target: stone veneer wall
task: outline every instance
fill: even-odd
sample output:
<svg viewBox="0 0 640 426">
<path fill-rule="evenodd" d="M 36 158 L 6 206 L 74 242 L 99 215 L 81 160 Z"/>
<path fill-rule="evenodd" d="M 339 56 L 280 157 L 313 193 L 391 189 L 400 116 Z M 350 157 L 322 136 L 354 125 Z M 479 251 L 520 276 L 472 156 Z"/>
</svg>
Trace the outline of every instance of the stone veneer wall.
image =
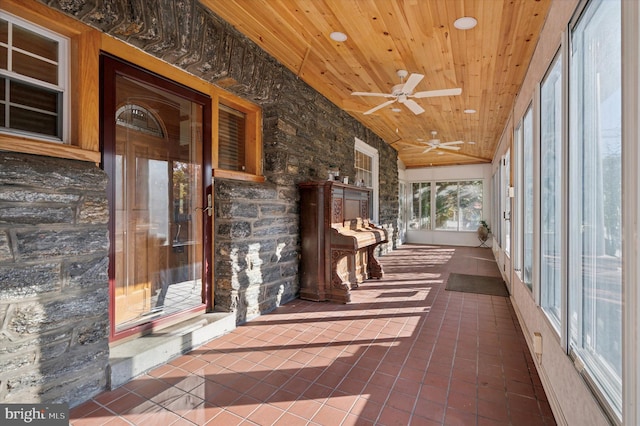
<svg viewBox="0 0 640 426">
<path fill-rule="evenodd" d="M 354 140 L 356 136 L 380 151 L 380 218 L 395 240 L 397 217 L 397 153 L 359 123 L 325 99 L 224 22 L 204 9 L 197 1 L 121 1 L 52 0 L 42 2 L 121 39 L 263 107 L 265 184 L 216 179 L 215 185 L 215 302 L 217 310 L 234 311 L 238 324 L 295 298 L 298 291 L 299 223 L 297 182 L 326 177 L 329 166 L 338 166 L 343 175 L 354 176 Z M 107 388 L 108 350 L 108 208 L 105 194 L 106 176 L 95 164 L 55 158 L 0 152 L 0 365 L 0 402 L 66 402 L 74 406 Z"/>
<path fill-rule="evenodd" d="M 109 326 L 108 317 L 108 207 L 105 190 L 107 181 L 105 174 L 93 163 L 21 154 L 0 152 L 0 402 L 19 403 L 40 401 L 78 403 L 105 388 L 109 352 L 108 345 Z"/>
<path fill-rule="evenodd" d="M 354 137 L 359 138 L 380 151 L 380 220 L 396 241 L 398 205 L 397 153 L 377 136 L 316 92 L 253 43 L 195 0 L 176 2 L 164 0 L 135 1 L 131 0 L 40 0 L 45 3 L 186 71 L 263 107 L 263 134 L 265 183 L 258 184 L 222 179 L 215 180 L 215 310 L 236 312 L 237 322 L 241 323 L 296 297 L 298 290 L 299 223 L 297 182 L 326 177 L 329 166 L 337 166 L 343 175 L 354 176 Z M 381 250 L 390 250 L 390 245 Z"/>
</svg>

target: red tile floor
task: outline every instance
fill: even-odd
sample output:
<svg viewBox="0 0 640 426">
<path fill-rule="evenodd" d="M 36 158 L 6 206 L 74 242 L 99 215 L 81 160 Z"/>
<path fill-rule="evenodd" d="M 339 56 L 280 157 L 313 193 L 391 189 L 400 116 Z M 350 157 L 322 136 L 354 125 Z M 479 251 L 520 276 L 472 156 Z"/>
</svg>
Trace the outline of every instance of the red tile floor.
<svg viewBox="0 0 640 426">
<path fill-rule="evenodd" d="M 115 390 L 101 394 L 70 411 L 73 425 L 333 425 L 555 425 L 554 419 L 509 298 L 447 291 L 444 287 L 450 272 L 499 276 L 490 249 L 461 247 L 406 245 L 380 259 L 385 271 L 384 279 L 368 281 L 352 292 L 352 303 L 346 305 L 295 300 L 238 328 L 231 332 L 142 376 Z"/>
</svg>

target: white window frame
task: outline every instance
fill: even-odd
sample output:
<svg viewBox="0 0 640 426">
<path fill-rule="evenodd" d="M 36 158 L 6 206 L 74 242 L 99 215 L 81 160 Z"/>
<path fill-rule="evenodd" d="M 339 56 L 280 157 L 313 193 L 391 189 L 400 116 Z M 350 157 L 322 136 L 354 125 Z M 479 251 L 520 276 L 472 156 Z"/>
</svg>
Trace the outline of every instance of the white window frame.
<svg viewBox="0 0 640 426">
<path fill-rule="evenodd" d="M 541 281 L 545 278 L 542 267 L 543 261 L 542 254 L 543 246 L 542 217 L 543 207 L 541 190 L 542 191 L 543 168 L 544 164 L 542 154 L 542 144 L 547 142 L 540 140 L 540 179 L 540 189 L 538 193 L 540 197 L 540 235 L 539 239 L 540 253 L 539 271 L 540 283 L 540 306 L 552 325 L 555 331 L 563 340 L 566 336 L 561 332 L 566 328 L 567 298 L 566 262 L 567 244 L 568 237 L 566 231 L 568 204 L 566 195 L 568 175 L 567 145 L 568 117 L 567 74 L 568 66 L 566 46 L 568 43 L 564 42 L 550 63 L 547 71 L 540 84 L 540 104 L 539 113 L 540 121 L 538 127 L 541 129 L 542 123 L 542 88 L 548 77 L 560 60 L 560 111 L 555 112 L 560 114 L 560 140 L 554 143 L 560 143 L 560 166 L 561 172 L 559 188 L 554 188 L 559 194 L 561 201 L 556 207 L 560 216 L 560 225 L 559 272 L 560 278 L 559 287 L 559 313 L 548 308 L 547 299 L 548 284 Z M 566 34 L 563 34 L 563 42 L 566 38 Z M 540 139 L 542 139 L 542 129 L 540 131 Z"/>
<path fill-rule="evenodd" d="M 522 193 L 522 221 L 521 226 L 522 232 L 521 251 L 522 249 L 521 276 L 521 280 L 530 291 L 535 295 L 534 286 L 536 272 L 535 240 L 536 242 L 536 219 L 540 217 L 536 212 L 536 178 L 537 178 L 535 157 L 536 149 L 536 110 L 533 101 L 525 112 L 522 119 L 522 149 L 521 153 L 522 157 L 522 177 L 521 181 Z M 529 214 L 531 218 L 531 230 L 527 229 L 528 224 L 526 220 Z M 528 200 L 527 185 L 531 184 L 531 190 L 530 199 Z M 530 266 L 531 270 L 527 281 L 526 266 Z M 525 238 L 526 231 L 530 231 L 530 239 Z M 530 176 L 524 173 L 530 170 Z M 525 202 L 530 200 L 531 206 Z M 529 183 L 527 178 L 532 179 Z M 527 241 L 530 245 L 526 246 Z"/>
<path fill-rule="evenodd" d="M 501 203 L 502 209 L 500 222 L 502 227 L 501 240 L 501 244 L 507 257 L 511 258 L 511 242 L 512 238 L 511 233 L 512 201 L 511 192 L 512 194 L 511 179 L 511 149 L 509 148 L 501 159 L 501 167 L 502 169 L 500 187 L 499 193 L 501 198 Z"/>
<path fill-rule="evenodd" d="M 575 262 L 582 254 L 580 239 L 577 244 L 573 241 L 574 235 L 581 235 L 583 226 L 571 211 L 573 201 L 569 200 L 568 230 L 568 292 L 567 307 L 569 318 L 567 342 L 569 355 L 573 358 L 575 363 L 582 366 L 582 374 L 613 424 L 623 424 L 637 424 L 623 413 L 629 401 L 625 394 L 627 379 L 632 375 L 637 386 L 638 367 L 636 363 L 632 368 L 625 370 L 628 365 L 625 361 L 628 357 L 627 351 L 630 346 L 626 343 L 625 321 L 628 309 L 636 310 L 638 306 L 626 302 L 624 291 L 629 287 L 634 287 L 637 281 L 626 281 L 626 269 L 630 266 L 625 257 L 630 253 L 624 251 L 626 238 L 629 233 L 624 227 L 630 223 L 625 216 L 629 213 L 634 214 L 627 207 L 625 196 L 633 196 L 626 190 L 634 185 L 626 185 L 625 165 L 637 170 L 637 163 L 629 165 L 625 151 L 638 141 L 623 134 L 621 140 L 623 154 L 621 158 L 621 182 L 622 226 L 621 235 L 622 249 L 621 264 L 622 306 L 621 341 L 622 371 L 619 378 L 614 377 L 606 361 L 601 362 L 602 356 L 598 353 L 592 353 L 585 346 L 593 345 L 593 343 L 582 344 L 583 320 L 573 324 L 573 310 L 577 311 L 580 319 L 584 318 L 583 311 L 584 288 L 580 287 L 577 291 L 581 294 L 577 296 L 572 293 L 577 278 L 582 278 L 581 272 L 583 267 L 578 268 Z M 588 8 L 600 3 L 606 3 L 602 0 L 595 0 L 588 2 L 584 2 L 570 25 L 568 40 L 571 55 L 567 55 L 569 92 L 573 94 L 581 93 L 570 89 L 575 78 L 572 67 L 574 51 L 573 46 L 573 34 L 583 18 Z M 583 186 L 581 165 L 574 161 L 571 150 L 568 156 L 570 171 L 568 187 L 568 197 L 573 196 L 573 183 L 575 179 Z M 627 87 L 621 86 L 621 112 L 624 116 L 626 106 L 637 111 L 637 98 L 633 95 L 626 98 Z M 571 110 L 574 99 L 573 95 L 569 99 L 569 150 L 573 147 L 573 139 L 578 137 L 571 132 L 576 124 Z M 621 380 L 621 388 L 617 388 L 614 384 L 617 379 Z M 621 68 L 625 66 L 625 57 L 621 56 Z M 637 57 L 633 55 L 628 59 L 632 62 L 637 61 Z M 619 407 L 615 406 L 614 398 L 619 398 Z M 638 239 L 636 234 L 631 239 L 635 240 L 637 250 Z M 622 9 L 621 20 L 624 21 L 625 10 Z M 578 343 L 571 340 L 577 335 Z M 621 0 L 620 3 L 623 8 L 626 1 Z M 628 45 L 636 44 L 636 39 Z M 624 42 L 621 54 L 624 55 Z M 625 76 L 624 70 L 622 76 L 623 80 Z M 625 36 L 623 31 L 622 36 L 624 40 Z M 625 125 L 624 119 L 621 126 Z M 639 191 L 636 185 L 635 191 Z M 592 281 L 597 282 L 597 278 Z M 637 327 L 637 322 L 633 327 Z"/>
<path fill-rule="evenodd" d="M 379 220 L 379 154 L 377 150 L 358 138 L 355 138 L 355 150 L 371 158 L 372 170 L 372 187 L 373 209 L 372 220 L 377 223 Z"/>
<path fill-rule="evenodd" d="M 622 97 L 622 147 L 624 155 L 622 159 L 623 199 L 623 232 L 636 238 L 623 238 L 623 298 L 625 305 L 623 312 L 623 327 L 622 336 L 625 349 L 623 353 L 623 418 L 627 424 L 639 424 L 640 418 L 640 286 L 627 284 L 640 282 L 640 215 L 640 171 L 638 167 L 640 163 L 640 148 L 637 142 L 640 138 L 640 43 L 636 42 L 640 39 L 640 2 L 622 1 L 622 78 L 623 92 L 630 95 Z"/>
<path fill-rule="evenodd" d="M 20 134 L 30 138 L 53 142 L 69 144 L 71 123 L 70 110 L 70 67 L 69 62 L 70 42 L 69 38 L 26 20 L 4 11 L 0 10 L 0 18 L 4 19 L 11 25 L 15 24 L 52 40 L 58 42 L 58 85 L 53 85 L 12 71 L 4 70 L 0 70 L 0 75 L 37 86 L 58 91 L 62 94 L 62 106 L 59 113 L 62 114 L 62 134 L 60 139 L 40 134 L 11 129 L 1 129 L 0 133 L 12 135 Z M 10 58 L 7 66 L 11 68 Z M 9 37 L 11 38 L 12 31 L 9 31 Z M 0 43 L 3 47 L 10 47 Z"/>
<path fill-rule="evenodd" d="M 523 228 L 522 224 L 523 220 L 523 187 L 522 183 L 523 179 L 522 168 L 522 145 L 523 141 L 522 132 L 523 127 L 522 120 L 520 120 L 514 131 L 514 164 L 512 165 L 514 170 L 514 180 L 513 185 L 514 191 L 511 215 L 513 224 L 511 244 L 513 259 L 513 269 L 516 275 L 521 279 L 522 275 Z"/>
</svg>

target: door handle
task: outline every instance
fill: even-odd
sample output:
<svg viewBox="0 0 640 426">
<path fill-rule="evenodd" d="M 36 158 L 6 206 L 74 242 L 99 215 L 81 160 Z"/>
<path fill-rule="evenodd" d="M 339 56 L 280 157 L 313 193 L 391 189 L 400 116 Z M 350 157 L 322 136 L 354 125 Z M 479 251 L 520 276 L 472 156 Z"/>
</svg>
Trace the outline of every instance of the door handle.
<svg viewBox="0 0 640 426">
<path fill-rule="evenodd" d="M 206 208 L 196 207 L 195 210 L 202 210 L 203 212 L 207 212 L 208 216 L 211 216 L 212 214 L 212 196 L 213 195 L 209 194 L 207 196 L 207 204 L 208 204 Z"/>
</svg>

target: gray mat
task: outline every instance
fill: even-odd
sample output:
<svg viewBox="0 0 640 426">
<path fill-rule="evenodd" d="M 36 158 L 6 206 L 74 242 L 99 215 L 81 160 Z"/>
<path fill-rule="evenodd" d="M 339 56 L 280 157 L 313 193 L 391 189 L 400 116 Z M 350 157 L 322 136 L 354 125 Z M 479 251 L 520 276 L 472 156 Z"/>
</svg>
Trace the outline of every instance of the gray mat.
<svg viewBox="0 0 640 426">
<path fill-rule="evenodd" d="M 449 276 L 445 289 L 451 291 L 465 292 L 498 296 L 509 297 L 505 283 L 501 277 L 497 277 L 470 275 L 451 273 Z"/>
</svg>

